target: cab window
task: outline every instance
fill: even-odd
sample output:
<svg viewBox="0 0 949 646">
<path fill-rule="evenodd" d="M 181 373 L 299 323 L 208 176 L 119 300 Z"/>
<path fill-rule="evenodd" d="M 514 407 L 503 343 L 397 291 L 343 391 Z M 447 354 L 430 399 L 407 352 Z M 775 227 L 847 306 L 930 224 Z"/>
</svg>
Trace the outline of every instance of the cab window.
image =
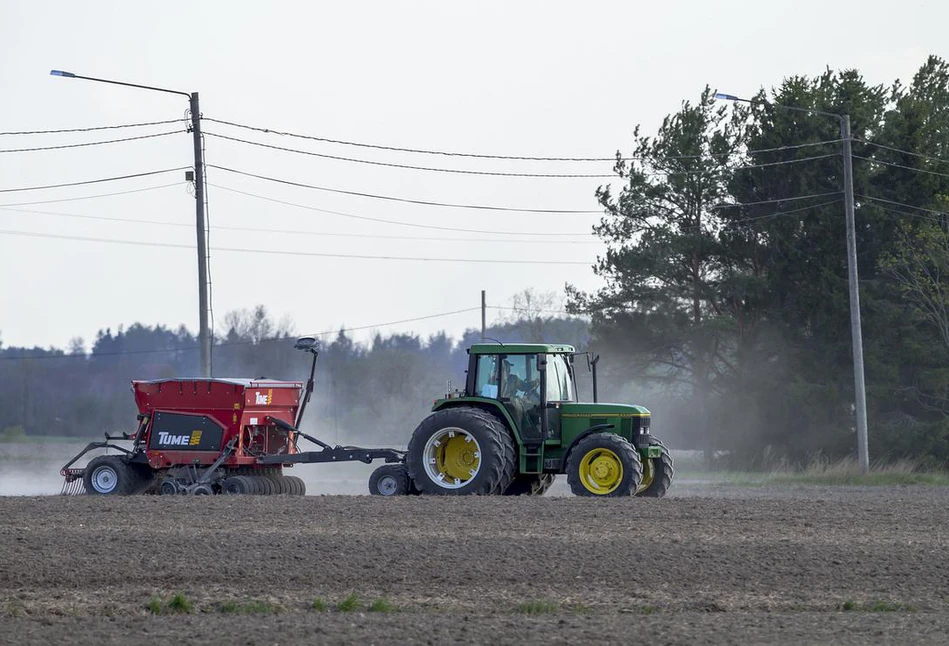
<svg viewBox="0 0 949 646">
<path fill-rule="evenodd" d="M 481 355 L 478 360 L 475 389 L 475 396 L 497 399 L 499 394 L 498 381 L 499 372 L 498 367 L 498 355 Z"/>
</svg>

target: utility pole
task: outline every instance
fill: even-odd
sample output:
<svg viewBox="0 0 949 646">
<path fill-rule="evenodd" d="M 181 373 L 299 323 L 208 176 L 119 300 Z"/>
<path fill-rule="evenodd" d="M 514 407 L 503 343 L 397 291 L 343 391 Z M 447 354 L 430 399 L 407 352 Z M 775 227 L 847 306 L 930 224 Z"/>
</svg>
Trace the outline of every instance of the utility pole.
<svg viewBox="0 0 949 646">
<path fill-rule="evenodd" d="M 862 335 L 859 296 L 853 188 L 852 157 L 850 119 L 849 115 L 842 115 L 841 120 L 841 136 L 843 148 L 844 196 L 846 216 L 849 292 L 854 371 L 858 456 L 862 473 L 866 473 L 869 469 L 868 437 Z"/>
<path fill-rule="evenodd" d="M 208 327 L 208 319 L 209 307 L 208 303 L 207 258 L 205 219 L 205 201 L 204 168 L 200 123 L 199 96 L 197 92 L 189 93 L 171 89 L 85 76 L 62 70 L 51 70 L 49 75 L 66 78 L 72 78 L 179 95 L 189 98 L 194 150 L 194 169 L 198 263 L 199 321 L 200 372 L 202 377 L 210 378 L 212 373 L 211 360 L 211 340 Z"/>
<path fill-rule="evenodd" d="M 206 231 L 205 225 L 204 166 L 200 124 L 201 115 L 199 107 L 199 92 L 192 92 L 190 96 L 191 126 L 193 136 L 195 176 L 196 225 L 198 260 L 199 331 L 200 363 L 201 377 L 210 378 L 212 373 L 211 362 L 211 342 L 208 323 L 208 297 Z"/>
<path fill-rule="evenodd" d="M 849 114 L 841 115 L 814 109 L 783 105 L 760 100 L 760 103 L 786 110 L 833 117 L 839 120 L 842 146 L 843 175 L 847 249 L 848 278 L 854 375 L 858 455 L 861 471 L 866 474 L 869 469 L 868 435 L 861 318 L 860 312 L 853 188 L 852 157 L 852 144 Z M 715 98 L 719 99 L 749 103 L 757 102 L 724 93 L 716 93 Z"/>
<path fill-rule="evenodd" d="M 481 289 L 481 338 L 483 342 L 486 338 L 486 291 Z"/>
</svg>

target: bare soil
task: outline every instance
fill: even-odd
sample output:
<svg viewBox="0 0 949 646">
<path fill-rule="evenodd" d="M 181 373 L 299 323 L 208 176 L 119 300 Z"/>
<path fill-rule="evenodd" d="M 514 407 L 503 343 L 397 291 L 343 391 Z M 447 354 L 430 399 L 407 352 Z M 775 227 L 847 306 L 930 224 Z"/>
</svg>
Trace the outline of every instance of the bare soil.
<svg viewBox="0 0 949 646">
<path fill-rule="evenodd" d="M 0 644 L 55 643 L 204 643 L 219 644 L 332 643 L 501 643 L 534 644 L 600 642 L 667 644 L 946 643 L 949 629 L 949 491 L 942 488 L 769 488 L 705 487 L 684 483 L 667 499 L 486 498 L 330 496 L 284 497 L 0 497 Z M 166 602 L 178 592 L 192 604 L 189 613 L 172 613 Z M 335 606 L 353 592 L 357 609 L 346 613 Z M 371 612 L 369 606 L 380 598 L 395 608 L 393 612 Z M 327 603 L 324 612 L 312 609 L 315 597 Z"/>
</svg>

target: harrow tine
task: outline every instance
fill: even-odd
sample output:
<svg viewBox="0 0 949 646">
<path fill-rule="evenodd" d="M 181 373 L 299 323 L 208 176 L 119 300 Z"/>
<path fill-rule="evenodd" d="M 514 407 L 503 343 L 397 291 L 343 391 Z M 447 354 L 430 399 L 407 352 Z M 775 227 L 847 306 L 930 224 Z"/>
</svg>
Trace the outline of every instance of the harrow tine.
<svg viewBox="0 0 949 646">
<path fill-rule="evenodd" d="M 86 492 L 82 479 L 73 479 L 75 480 L 66 479 L 63 484 L 62 490 L 60 495 L 80 495 Z"/>
</svg>

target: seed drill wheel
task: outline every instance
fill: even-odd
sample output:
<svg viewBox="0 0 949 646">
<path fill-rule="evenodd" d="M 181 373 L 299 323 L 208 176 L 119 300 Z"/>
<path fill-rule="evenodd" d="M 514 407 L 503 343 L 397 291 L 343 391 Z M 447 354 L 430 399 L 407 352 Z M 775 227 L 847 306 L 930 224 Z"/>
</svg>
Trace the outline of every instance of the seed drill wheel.
<svg viewBox="0 0 949 646">
<path fill-rule="evenodd" d="M 554 482 L 556 476 L 553 474 L 519 474 L 513 478 L 510 484 L 504 492 L 504 495 L 511 496 L 529 495 L 538 496 L 544 495 Z"/>
<path fill-rule="evenodd" d="M 669 450 L 658 440 L 652 438 L 649 445 L 662 447 L 660 457 L 643 460 L 643 478 L 635 496 L 660 498 L 665 496 L 672 483 L 674 475 L 674 463 Z"/>
<path fill-rule="evenodd" d="M 252 493 L 253 488 L 247 476 L 241 475 L 231 476 L 224 480 L 222 488 L 224 494 L 235 495 L 244 495 Z"/>
<path fill-rule="evenodd" d="M 289 493 L 289 485 L 285 478 L 281 475 L 277 475 L 269 474 L 271 475 L 262 476 L 266 478 L 271 482 L 273 489 L 273 494 L 277 495 L 281 495 Z"/>
<path fill-rule="evenodd" d="M 288 483 L 289 491 L 289 495 L 294 496 L 305 496 L 306 488 L 304 481 L 297 476 L 284 476 Z"/>
<path fill-rule="evenodd" d="M 369 488 L 370 494 L 375 495 L 387 496 L 406 495 L 410 493 L 410 482 L 407 470 L 404 464 L 386 464 L 374 470 L 369 479 Z"/>
<path fill-rule="evenodd" d="M 425 419 L 414 432 L 408 447 L 406 462 L 409 477 L 421 493 L 448 495 L 484 495 L 503 492 L 509 484 L 515 469 L 515 450 L 511 434 L 501 421 L 485 411 L 469 407 L 459 407 L 435 412 Z"/>
<path fill-rule="evenodd" d="M 141 485 L 141 480 L 136 472 L 118 456 L 99 456 L 90 461 L 83 472 L 83 480 L 86 492 L 93 495 L 130 495 L 136 493 Z"/>
<path fill-rule="evenodd" d="M 570 452 L 567 462 L 568 482 L 574 494 L 580 496 L 594 496 L 615 497 L 632 495 L 638 488 L 643 476 L 643 469 L 639 454 L 635 448 L 623 437 L 609 433 L 596 433 L 583 438 Z"/>
</svg>

